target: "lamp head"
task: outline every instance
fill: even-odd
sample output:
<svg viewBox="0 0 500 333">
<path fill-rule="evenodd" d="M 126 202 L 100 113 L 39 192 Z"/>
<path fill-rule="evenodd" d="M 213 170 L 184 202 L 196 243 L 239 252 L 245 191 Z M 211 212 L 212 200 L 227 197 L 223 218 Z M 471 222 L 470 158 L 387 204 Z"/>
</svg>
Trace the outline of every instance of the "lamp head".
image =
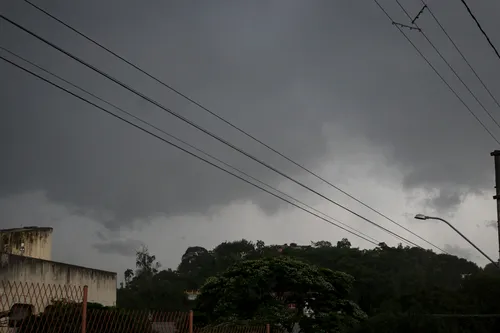
<svg viewBox="0 0 500 333">
<path fill-rule="evenodd" d="M 425 215 L 421 214 L 416 214 L 414 218 L 420 220 L 426 220 L 429 218 Z"/>
</svg>

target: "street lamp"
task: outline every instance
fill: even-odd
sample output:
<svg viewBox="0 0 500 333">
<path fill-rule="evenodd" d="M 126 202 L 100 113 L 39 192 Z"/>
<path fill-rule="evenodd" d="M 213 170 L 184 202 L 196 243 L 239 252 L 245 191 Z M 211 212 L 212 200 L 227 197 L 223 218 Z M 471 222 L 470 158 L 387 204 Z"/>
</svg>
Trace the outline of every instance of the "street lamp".
<svg viewBox="0 0 500 333">
<path fill-rule="evenodd" d="M 421 214 L 417 214 L 416 216 L 415 214 L 415 219 L 422 220 L 429 220 L 429 219 L 441 221 L 445 223 L 450 227 L 464 239 L 470 244 L 485 257 L 498 268 L 500 268 L 497 262 L 494 261 L 463 234 L 447 221 L 441 218 L 437 217 L 425 216 L 427 215 Z"/>
</svg>

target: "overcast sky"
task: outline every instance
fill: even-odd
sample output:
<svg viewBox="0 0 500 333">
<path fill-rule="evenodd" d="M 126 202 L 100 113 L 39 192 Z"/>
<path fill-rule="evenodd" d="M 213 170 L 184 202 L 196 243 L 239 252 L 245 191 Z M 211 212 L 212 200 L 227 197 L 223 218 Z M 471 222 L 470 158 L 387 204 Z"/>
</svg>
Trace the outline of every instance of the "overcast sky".
<svg viewBox="0 0 500 333">
<path fill-rule="evenodd" d="M 419 212 L 446 217 L 495 259 L 498 255 L 497 235 L 490 222 L 495 219 L 493 158 L 488 154 L 498 146 L 421 58 L 372 0 L 192 1 L 39 1 L 35 3 L 320 175 L 441 248 L 484 265 L 485 261 L 445 225 L 412 219 Z M 225 240 L 260 239 L 268 243 L 307 243 L 318 240 L 336 241 L 347 236 L 355 246 L 364 248 L 373 246 L 280 201 L 153 138 L 6 63 L 0 61 L 0 228 L 35 225 L 55 227 L 53 259 L 120 272 L 133 265 L 135 248 L 145 243 L 165 267 L 175 268 L 187 246 L 212 247 Z M 232 150 L 2 20 L 0 21 L 0 45 L 104 98 L 138 116 L 381 241 L 395 246 L 396 239 Z M 292 165 L 20 0 L 0 0 L 1 13 L 177 112 L 344 205 L 425 247 L 430 246 Z M 430 7 L 495 96 L 500 99 L 500 63 L 459 0 L 433 0 Z M 474 77 L 427 11 L 417 22 L 493 115 L 500 121 L 500 110 Z M 500 131 L 417 31 L 404 30 L 497 137 Z M 499 3 L 483 0 L 469 4 L 493 42 L 500 46 Z M 396 22 L 409 24 L 409 20 L 393 0 L 380 1 Z M 400 0 L 413 16 L 421 8 L 421 0 Z M 2 50 L 1 55 L 27 66 Z"/>
</svg>

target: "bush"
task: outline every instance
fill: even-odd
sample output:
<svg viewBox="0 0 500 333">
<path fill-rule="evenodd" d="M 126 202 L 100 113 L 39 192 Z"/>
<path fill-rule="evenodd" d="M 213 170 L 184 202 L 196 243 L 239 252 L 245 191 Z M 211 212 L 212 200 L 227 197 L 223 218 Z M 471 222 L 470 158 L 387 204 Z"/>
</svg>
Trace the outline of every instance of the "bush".
<svg viewBox="0 0 500 333">
<path fill-rule="evenodd" d="M 101 333 L 105 332 L 120 333 L 153 333 L 152 326 L 147 312 L 133 312 L 112 307 L 106 307 L 97 303 L 87 303 L 87 333 Z M 50 333 L 54 332 L 75 333 L 80 333 L 82 325 L 82 303 L 55 303 L 46 307 L 43 313 L 36 315 L 32 315 L 19 322 L 17 332 L 20 333 Z"/>
</svg>

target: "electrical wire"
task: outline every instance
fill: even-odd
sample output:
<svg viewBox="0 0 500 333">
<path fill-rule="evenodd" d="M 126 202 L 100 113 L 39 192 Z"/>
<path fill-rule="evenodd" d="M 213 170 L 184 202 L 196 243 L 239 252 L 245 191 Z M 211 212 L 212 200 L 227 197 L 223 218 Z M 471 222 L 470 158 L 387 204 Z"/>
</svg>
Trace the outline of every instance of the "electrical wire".
<svg viewBox="0 0 500 333">
<path fill-rule="evenodd" d="M 0 55 L 0 59 L 1 59 L 23 71 L 30 74 L 39 79 L 71 95 L 120 120 L 125 122 L 134 127 L 168 144 L 210 165 L 235 177 L 269 194 L 294 206 L 343 230 L 351 234 L 377 246 L 380 245 L 362 236 L 320 216 L 280 196 L 258 185 L 253 183 L 246 179 L 200 156 L 152 132 L 118 115 L 67 89 L 39 75 L 20 65 L 19 65 Z"/>
<path fill-rule="evenodd" d="M 377 5 L 380 9 L 397 28 L 407 41 L 408 41 L 434 72 L 455 96 L 475 119 L 483 128 L 496 143 L 500 145 L 500 141 L 495 136 L 487 127 L 484 123 L 475 113 L 465 102 L 460 96 L 432 64 L 425 56 L 420 50 L 410 39 L 397 24 L 394 24 L 395 22 L 385 9 L 381 5 L 378 0 L 373 0 Z"/>
<path fill-rule="evenodd" d="M 44 68 L 29 60 L 1 46 L 0 49 L 42 71 L 89 95 L 98 100 L 127 115 L 142 123 L 151 127 L 165 135 L 216 161 L 231 169 L 276 192 L 324 216 L 363 236 L 372 240 L 378 244 L 382 243 L 381 242 L 362 232 L 330 216 L 303 202 L 268 184 L 235 167 L 212 155 L 177 137 L 154 125 L 144 120 L 108 101 L 81 87 Z"/>
<path fill-rule="evenodd" d="M 223 117 L 209 109 L 200 103 L 154 76 L 144 70 L 130 61 L 83 33 L 47 11 L 28 0 L 23 0 L 27 3 L 39 11 L 50 17 L 87 40 L 116 57 L 168 89 L 182 97 L 241 133 L 270 150 L 296 166 L 342 193 L 392 223 L 396 225 L 423 241 L 442 252 L 446 253 L 445 251 L 402 225 L 391 218 L 384 214 L 337 186 L 292 159 L 259 139 L 246 131 L 235 125 Z"/>
<path fill-rule="evenodd" d="M 394 24 L 394 22 L 391 17 L 380 4 L 377 0 L 373 0 L 398 29 L 408 41 L 417 51 L 445 83 L 451 88 L 444 79 L 439 73 L 416 46 L 402 30 L 398 24 Z M 421 32 L 434 49 L 447 64 L 450 68 L 465 86 L 467 87 L 465 83 L 461 79 L 451 66 L 427 37 L 420 27 L 415 23 L 413 23 L 416 28 Z M 444 220 L 439 218 L 434 218 L 445 222 L 458 233 L 482 254 L 494 264 L 498 267 L 498 264 L 494 261 L 488 256 L 465 236 L 457 230 L 450 224 Z M 412 18 L 398 0 L 394 0 L 408 17 L 411 21 Z M 483 106 L 470 90 L 469 91 L 476 99 L 481 106 Z M 458 93 L 456 96 L 459 97 Z M 459 98 L 461 101 L 463 100 Z"/>
<path fill-rule="evenodd" d="M 499 52 L 495 46 L 490 39 L 488 35 L 484 30 L 481 25 L 478 21 L 474 14 L 472 12 L 465 0 L 461 0 L 462 4 L 466 7 L 468 13 L 474 21 L 479 29 L 490 45 L 494 51 L 497 57 L 500 59 L 500 55 Z"/>
<path fill-rule="evenodd" d="M 463 85 L 476 101 L 481 107 L 488 115 L 492 121 L 496 124 L 496 125 L 500 130 L 500 125 L 497 121 L 493 116 L 491 112 L 486 108 L 476 95 L 469 87 L 460 76 L 453 67 L 442 54 L 437 48 L 433 42 L 428 38 L 424 31 L 420 28 L 416 22 L 412 23 L 418 28 L 418 30 L 445 63 L 448 67 Z M 399 0 L 395 0 L 399 7 L 400 7 L 410 20 L 412 20 L 412 18 L 404 7 Z"/>
<path fill-rule="evenodd" d="M 390 234 L 404 242 L 415 246 L 421 248 L 421 246 L 390 230 L 373 221 L 345 206 L 333 200 L 321 193 L 304 184 L 283 172 L 234 145 L 229 142 L 183 116 L 141 93 L 115 78 L 60 47 L 38 35 L 30 30 L 4 16 L 0 12 L 0 18 L 15 26 L 34 37 L 92 70 L 117 84 L 174 116 L 231 148 L 269 169 L 307 190 L 317 195 L 342 209 L 343 209 L 365 221 Z"/>
<path fill-rule="evenodd" d="M 421 0 L 421 1 L 427 9 L 432 18 L 433 18 L 448 39 L 452 44 L 457 51 L 468 66 L 489 95 L 494 101 L 496 105 L 500 108 L 500 103 L 488 87 L 484 82 L 476 71 L 463 53 L 448 33 L 444 27 L 435 15 L 430 7 L 423 1 L 425 0 Z"/>
</svg>

